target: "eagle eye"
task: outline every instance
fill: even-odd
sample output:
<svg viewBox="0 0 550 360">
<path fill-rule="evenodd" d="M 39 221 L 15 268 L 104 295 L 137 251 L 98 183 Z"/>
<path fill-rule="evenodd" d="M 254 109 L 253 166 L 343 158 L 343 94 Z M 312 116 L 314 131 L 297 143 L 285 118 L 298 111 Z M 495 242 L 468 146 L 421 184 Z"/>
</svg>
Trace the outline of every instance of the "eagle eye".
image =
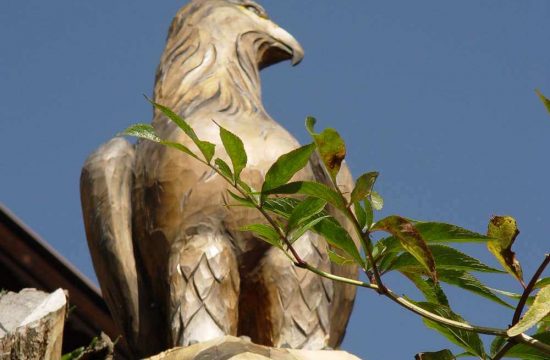
<svg viewBox="0 0 550 360">
<path fill-rule="evenodd" d="M 267 19 L 268 17 L 266 13 L 256 6 L 249 4 L 245 5 L 244 4 L 244 8 L 252 12 L 258 16 L 262 18 Z"/>
</svg>

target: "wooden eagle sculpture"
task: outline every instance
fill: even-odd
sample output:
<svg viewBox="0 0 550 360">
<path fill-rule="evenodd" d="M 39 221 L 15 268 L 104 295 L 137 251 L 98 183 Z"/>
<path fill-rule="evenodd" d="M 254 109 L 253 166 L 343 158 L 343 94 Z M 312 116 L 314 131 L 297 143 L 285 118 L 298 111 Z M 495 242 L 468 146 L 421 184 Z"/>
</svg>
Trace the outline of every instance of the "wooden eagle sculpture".
<svg viewBox="0 0 550 360">
<path fill-rule="evenodd" d="M 102 292 L 118 328 L 136 356 L 147 356 L 175 346 L 184 346 L 226 335 L 248 336 L 256 343 L 270 346 L 313 349 L 338 346 L 342 340 L 355 297 L 355 287 L 336 283 L 294 266 L 279 249 L 271 247 L 251 234 L 237 230 L 244 225 L 266 221 L 253 209 L 224 207 L 227 184 L 210 169 L 188 156 L 150 141 L 141 141 L 134 145 L 118 137 L 103 145 L 87 158 L 81 174 L 81 199 L 88 243 Z M 303 56 L 302 47 L 290 34 L 270 20 L 263 8 L 252 0 L 193 0 L 179 11 L 171 25 L 156 77 L 154 101 L 175 110 L 193 127 L 199 138 L 221 145 L 216 122 L 242 138 L 248 155 L 248 165 L 241 177 L 258 189 L 271 164 L 281 155 L 299 147 L 297 140 L 267 114 L 261 101 L 260 69 L 284 60 L 298 64 Z M 329 261 L 325 241 L 309 231 L 295 243 L 296 250 L 305 261 L 323 270 L 350 277 L 357 277 L 357 267 L 338 267 Z M 160 137 L 195 147 L 180 129 L 160 112 L 155 111 L 152 124 Z M 296 175 L 295 180 L 327 181 L 327 174 L 314 158 L 309 166 Z M 353 184 L 347 167 L 343 166 L 338 181 L 344 192 L 351 191 Z M 217 146 L 217 156 L 227 159 L 222 146 Z"/>
</svg>

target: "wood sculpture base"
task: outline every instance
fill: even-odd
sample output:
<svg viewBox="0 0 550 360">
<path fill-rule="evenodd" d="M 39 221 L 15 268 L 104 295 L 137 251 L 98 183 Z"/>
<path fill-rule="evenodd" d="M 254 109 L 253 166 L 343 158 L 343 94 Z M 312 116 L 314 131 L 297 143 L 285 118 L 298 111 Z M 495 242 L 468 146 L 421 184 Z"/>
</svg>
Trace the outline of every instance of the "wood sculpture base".
<svg viewBox="0 0 550 360">
<path fill-rule="evenodd" d="M 321 350 L 317 351 L 275 348 L 258 345 L 244 339 L 231 336 L 226 336 L 211 341 L 197 344 L 182 348 L 174 348 L 149 358 L 147 360 L 188 360 L 211 359 L 244 360 L 263 360 L 267 359 L 288 360 L 359 360 L 359 358 L 344 351 L 328 350 Z"/>
</svg>

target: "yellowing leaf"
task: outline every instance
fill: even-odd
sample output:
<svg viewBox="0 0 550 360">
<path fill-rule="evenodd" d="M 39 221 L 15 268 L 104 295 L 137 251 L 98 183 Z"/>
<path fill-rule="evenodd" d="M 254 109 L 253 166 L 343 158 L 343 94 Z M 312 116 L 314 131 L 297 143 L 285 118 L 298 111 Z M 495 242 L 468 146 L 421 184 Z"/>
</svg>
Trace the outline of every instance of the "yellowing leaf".
<svg viewBox="0 0 550 360">
<path fill-rule="evenodd" d="M 512 328 L 508 329 L 507 334 L 512 337 L 520 334 L 526 331 L 537 324 L 537 323 L 545 318 L 550 312 L 550 285 L 542 288 L 535 297 L 534 301 L 532 305 L 527 311 L 521 320 L 515 325 Z"/>
<path fill-rule="evenodd" d="M 345 143 L 339 134 L 335 129 L 329 128 L 325 129 L 319 134 L 314 132 L 314 127 L 316 120 L 309 116 L 306 120 L 306 127 L 308 131 L 313 138 L 320 156 L 325 166 L 333 181 L 335 181 L 337 175 L 341 167 L 341 165 L 346 155 L 346 148 Z"/>
<path fill-rule="evenodd" d="M 508 216 L 494 216 L 489 222 L 487 235 L 493 239 L 488 241 L 487 246 L 489 250 L 496 258 L 506 271 L 513 275 L 515 277 L 523 284 L 523 276 L 521 267 L 519 261 L 515 258 L 515 254 L 511 249 L 514 242 L 519 232 L 515 218 Z"/>
<path fill-rule="evenodd" d="M 399 216 L 390 216 L 377 222 L 372 228 L 373 231 L 384 231 L 389 233 L 399 240 L 403 248 L 408 252 L 427 270 L 427 273 L 435 282 L 437 278 L 436 273 L 435 261 L 433 256 L 424 239 L 411 221 Z"/>
</svg>

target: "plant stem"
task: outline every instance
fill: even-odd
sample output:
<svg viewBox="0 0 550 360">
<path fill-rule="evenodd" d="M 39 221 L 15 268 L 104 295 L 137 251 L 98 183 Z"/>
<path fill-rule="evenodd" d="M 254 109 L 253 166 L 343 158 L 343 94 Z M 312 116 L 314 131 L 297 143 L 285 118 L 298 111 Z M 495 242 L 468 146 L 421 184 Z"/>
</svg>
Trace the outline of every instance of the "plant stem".
<svg viewBox="0 0 550 360">
<path fill-rule="evenodd" d="M 386 287 L 386 293 L 382 294 L 403 307 L 427 319 L 452 327 L 464 330 L 493 335 L 497 335 L 506 337 L 506 330 L 472 325 L 445 318 L 422 308 L 411 302 L 405 298 L 398 295 Z M 360 281 L 341 277 L 325 272 L 306 263 L 300 266 L 301 267 L 311 271 L 323 277 L 337 281 L 378 291 L 380 287 L 374 284 L 370 284 Z"/>
<path fill-rule="evenodd" d="M 530 294 L 533 290 L 536 283 L 550 262 L 550 254 L 545 254 L 545 258 L 531 279 L 527 286 L 524 290 L 522 296 L 519 301 L 514 314 L 512 322 L 512 326 L 516 324 L 520 319 L 522 313 Z"/>
<path fill-rule="evenodd" d="M 304 263 L 300 265 L 297 264 L 298 267 L 306 269 L 320 276 L 336 281 L 352 285 L 371 289 L 377 291 L 379 287 L 377 285 L 373 284 L 366 283 L 359 280 L 351 279 L 343 277 L 338 276 L 330 273 L 325 272 L 308 264 L 309 263 Z"/>
<path fill-rule="evenodd" d="M 291 253 L 295 260 L 295 265 L 300 266 L 306 263 L 300 256 L 296 251 L 290 242 L 282 231 L 278 225 L 271 217 L 261 206 L 262 205 L 255 204 L 256 209 L 261 212 L 261 213 L 271 225 L 277 232 L 281 240 L 283 241 L 287 248 Z M 245 196 L 249 197 L 249 195 L 245 193 L 241 192 Z"/>
<path fill-rule="evenodd" d="M 506 336 L 506 330 L 481 326 L 473 325 L 445 318 L 424 309 L 411 302 L 405 298 L 394 293 L 391 290 L 387 289 L 387 293 L 384 295 L 401 306 L 425 318 L 444 325 L 463 330 L 479 333 L 493 335 Z"/>
<path fill-rule="evenodd" d="M 533 290 L 536 283 L 550 262 L 550 254 L 545 254 L 545 258 L 525 288 L 514 313 L 511 326 L 515 325 L 519 322 L 522 313 L 530 294 Z M 508 339 L 507 343 L 502 348 L 495 356 L 492 360 L 498 360 L 505 356 L 505 355 L 515 344 L 516 340 L 530 345 L 550 354 L 550 346 L 547 345 L 535 339 L 523 334 L 521 334 L 513 338 Z"/>
<path fill-rule="evenodd" d="M 522 333 L 512 338 L 514 340 L 525 344 L 535 348 L 541 351 L 546 354 L 550 356 L 550 345 L 544 343 L 527 335 Z"/>
<path fill-rule="evenodd" d="M 372 267 L 374 278 L 378 287 L 377 291 L 381 294 L 386 293 L 387 289 L 382 282 L 380 273 L 377 266 L 376 262 L 372 253 L 372 242 L 368 233 L 363 233 L 361 226 L 352 211 L 350 207 L 342 193 L 338 190 L 343 199 L 346 201 L 346 215 L 351 222 L 352 222 L 357 235 L 360 239 L 365 252 L 367 256 L 368 260 Z"/>
<path fill-rule="evenodd" d="M 516 345 L 516 342 L 511 340 L 508 340 L 502 348 L 496 353 L 494 357 L 492 357 L 492 360 L 498 360 L 502 359 L 505 355 L 512 347 Z"/>
</svg>

